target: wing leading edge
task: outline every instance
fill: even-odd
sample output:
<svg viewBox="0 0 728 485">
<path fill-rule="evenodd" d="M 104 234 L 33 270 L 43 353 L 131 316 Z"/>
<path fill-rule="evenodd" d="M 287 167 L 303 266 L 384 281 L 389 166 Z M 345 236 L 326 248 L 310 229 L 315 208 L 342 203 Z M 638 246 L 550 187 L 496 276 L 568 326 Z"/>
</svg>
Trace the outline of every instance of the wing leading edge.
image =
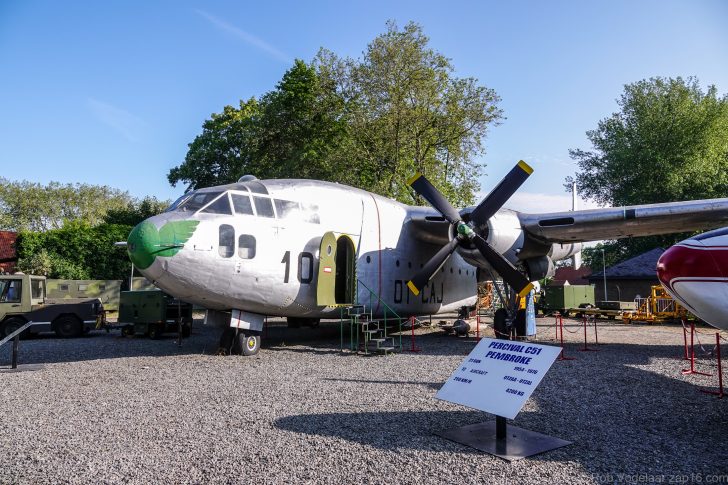
<svg viewBox="0 0 728 485">
<path fill-rule="evenodd" d="M 539 214 L 518 213 L 523 229 L 528 233 L 546 242 L 557 243 L 590 241 L 703 230 L 728 225 L 728 198 L 714 199 L 621 207 Z"/>
</svg>

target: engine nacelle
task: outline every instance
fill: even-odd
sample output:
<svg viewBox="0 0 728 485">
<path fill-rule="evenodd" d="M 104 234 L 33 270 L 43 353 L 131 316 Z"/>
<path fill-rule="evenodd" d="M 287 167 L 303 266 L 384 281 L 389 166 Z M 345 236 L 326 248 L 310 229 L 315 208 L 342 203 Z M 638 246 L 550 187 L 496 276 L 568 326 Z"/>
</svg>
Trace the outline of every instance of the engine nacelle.
<svg viewBox="0 0 728 485">
<path fill-rule="evenodd" d="M 519 263 L 518 253 L 523 245 L 524 241 L 524 234 L 522 230 L 520 221 L 516 213 L 510 210 L 503 209 L 499 211 L 488 220 L 487 227 L 481 232 L 481 236 L 485 238 L 489 245 L 496 251 L 500 253 L 514 265 Z M 475 266 L 488 268 L 490 267 L 477 249 L 471 248 L 461 247 L 458 251 L 463 258 L 469 263 Z"/>
<path fill-rule="evenodd" d="M 542 257 L 531 258 L 523 261 L 531 281 L 539 280 L 544 278 L 553 276 L 555 273 L 555 266 L 553 260 L 547 256 L 540 256 Z"/>
</svg>

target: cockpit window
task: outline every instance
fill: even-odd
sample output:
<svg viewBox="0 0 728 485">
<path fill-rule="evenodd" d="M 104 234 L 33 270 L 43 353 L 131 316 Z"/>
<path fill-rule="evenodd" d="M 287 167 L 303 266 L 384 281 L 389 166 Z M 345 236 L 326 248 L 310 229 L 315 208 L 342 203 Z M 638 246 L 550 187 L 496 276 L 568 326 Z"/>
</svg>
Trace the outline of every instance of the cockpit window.
<svg viewBox="0 0 728 485">
<path fill-rule="evenodd" d="M 277 215 L 279 219 L 294 218 L 300 216 L 301 213 L 299 205 L 297 202 L 275 199 L 274 200 Z"/>
<path fill-rule="evenodd" d="M 262 197 L 255 196 L 253 197 L 257 214 L 260 217 L 274 218 L 275 217 L 273 209 L 273 205 L 271 199 Z"/>
<path fill-rule="evenodd" d="M 211 203 L 200 212 L 207 213 L 228 215 L 232 215 L 230 204 L 227 194 L 227 192 L 220 197 L 216 200 Z"/>
<path fill-rule="evenodd" d="M 236 214 L 253 215 L 252 205 L 251 203 L 250 196 L 241 194 L 232 193 L 231 195 L 234 209 Z"/>
<path fill-rule="evenodd" d="M 170 212 L 176 210 L 178 207 L 180 205 L 189 198 L 193 194 L 187 193 L 181 196 L 172 203 L 164 212 Z"/>
<path fill-rule="evenodd" d="M 179 204 L 176 210 L 183 212 L 195 212 L 221 194 L 220 190 L 213 192 L 202 192 L 194 193 L 186 200 Z"/>
</svg>

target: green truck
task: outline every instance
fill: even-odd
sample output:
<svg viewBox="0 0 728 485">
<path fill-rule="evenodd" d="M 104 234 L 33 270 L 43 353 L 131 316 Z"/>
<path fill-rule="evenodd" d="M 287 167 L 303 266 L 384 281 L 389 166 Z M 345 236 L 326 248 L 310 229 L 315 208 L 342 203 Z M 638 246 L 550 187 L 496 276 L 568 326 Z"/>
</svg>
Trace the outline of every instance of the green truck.
<svg viewBox="0 0 728 485">
<path fill-rule="evenodd" d="M 595 305 L 594 287 L 590 285 L 564 285 L 562 286 L 549 286 L 544 289 L 545 293 L 539 300 L 538 309 L 545 314 L 553 313 L 557 311 L 566 316 L 570 309 L 594 307 Z"/>
<path fill-rule="evenodd" d="M 54 332 L 61 337 L 78 337 L 92 329 L 102 326 L 105 322 L 104 306 L 98 298 L 63 299 L 55 300 L 46 297 L 46 277 L 17 273 L 12 275 L 0 275 L 0 338 L 10 335 L 28 322 L 32 322 L 31 326 L 23 332 L 23 336 L 47 332 Z"/>
<path fill-rule="evenodd" d="M 192 323 L 192 305 L 178 300 L 159 290 L 144 290 L 140 291 L 121 291 L 117 327 L 121 328 L 122 335 L 128 336 L 137 335 L 144 335 L 153 339 L 159 338 L 163 333 L 172 332 L 177 332 L 181 324 L 181 337 L 189 337 Z"/>
</svg>

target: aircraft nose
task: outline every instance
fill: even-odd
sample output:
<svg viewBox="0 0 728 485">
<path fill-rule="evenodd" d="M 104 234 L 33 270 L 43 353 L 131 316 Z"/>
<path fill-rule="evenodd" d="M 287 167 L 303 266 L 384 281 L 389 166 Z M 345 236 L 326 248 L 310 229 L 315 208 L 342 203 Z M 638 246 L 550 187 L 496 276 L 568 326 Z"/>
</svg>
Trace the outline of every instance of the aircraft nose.
<svg viewBox="0 0 728 485">
<path fill-rule="evenodd" d="M 159 233 L 156 226 L 151 222 L 147 220 L 142 222 L 133 228 L 129 235 L 127 242 L 127 248 L 130 259 L 137 268 L 142 269 L 148 268 L 154 262 L 155 254 L 159 249 Z"/>
<path fill-rule="evenodd" d="M 657 274 L 658 278 L 666 288 L 671 289 L 674 281 L 678 279 L 689 277 L 698 277 L 707 278 L 719 276 L 723 276 L 708 247 L 704 246 L 700 241 L 690 240 L 684 244 L 680 243 L 671 247 L 660 256 L 657 265 Z"/>
</svg>

